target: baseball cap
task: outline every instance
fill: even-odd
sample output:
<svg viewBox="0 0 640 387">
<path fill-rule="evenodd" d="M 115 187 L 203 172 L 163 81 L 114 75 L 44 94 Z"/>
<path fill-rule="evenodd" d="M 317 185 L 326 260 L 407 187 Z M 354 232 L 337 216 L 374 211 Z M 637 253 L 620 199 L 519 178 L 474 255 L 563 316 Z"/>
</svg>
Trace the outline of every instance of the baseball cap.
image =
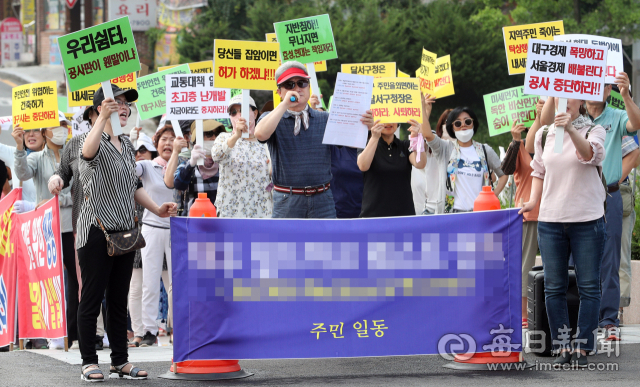
<svg viewBox="0 0 640 387">
<path fill-rule="evenodd" d="M 291 78 L 296 77 L 300 77 L 309 79 L 310 77 L 305 66 L 301 63 L 296 61 L 290 61 L 282 64 L 276 71 L 275 76 L 277 84 L 280 84 Z"/>
<path fill-rule="evenodd" d="M 120 88 L 115 84 L 111 84 L 112 91 L 114 96 L 114 98 L 120 95 L 124 95 L 127 102 L 132 102 L 138 99 L 138 92 L 134 89 L 124 90 Z M 86 108 L 83 114 L 83 120 L 89 120 L 89 114 L 93 108 L 97 113 L 97 107 L 101 105 L 105 98 L 102 86 L 95 92 L 93 102 L 93 106 Z"/>
<path fill-rule="evenodd" d="M 144 146 L 148 151 L 156 151 L 156 149 L 154 146 L 150 137 L 144 133 L 140 132 L 136 144 L 135 150 L 137 151 L 140 147 Z"/>
<path fill-rule="evenodd" d="M 243 95 L 239 94 L 235 96 L 229 101 L 228 107 L 230 108 L 233 105 L 242 103 L 242 96 Z M 252 97 L 249 97 L 249 105 L 255 109 L 257 109 L 256 103 Z"/>
<path fill-rule="evenodd" d="M 60 123 L 64 123 L 68 125 L 68 126 L 72 126 L 72 123 L 66 118 L 65 114 L 61 111 L 59 111 L 59 121 Z"/>
</svg>

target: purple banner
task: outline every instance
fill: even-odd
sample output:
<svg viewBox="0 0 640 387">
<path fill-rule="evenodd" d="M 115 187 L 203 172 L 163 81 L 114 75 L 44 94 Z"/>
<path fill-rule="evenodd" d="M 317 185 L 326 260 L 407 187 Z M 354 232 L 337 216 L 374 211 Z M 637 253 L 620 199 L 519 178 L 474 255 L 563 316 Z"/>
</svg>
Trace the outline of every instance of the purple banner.
<svg viewBox="0 0 640 387">
<path fill-rule="evenodd" d="M 521 325 L 521 253 L 522 219 L 515 210 L 414 217 L 340 220 L 171 218 L 174 313 L 174 361 L 220 359 L 312 358 L 435 354 L 449 352 L 520 352 L 522 348 Z"/>
</svg>

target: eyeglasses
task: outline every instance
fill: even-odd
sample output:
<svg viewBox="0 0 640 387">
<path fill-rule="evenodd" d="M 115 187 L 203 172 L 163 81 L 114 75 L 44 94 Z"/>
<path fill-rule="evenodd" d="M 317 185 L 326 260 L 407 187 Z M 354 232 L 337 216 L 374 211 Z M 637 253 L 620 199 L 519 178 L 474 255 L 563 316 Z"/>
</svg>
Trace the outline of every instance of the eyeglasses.
<svg viewBox="0 0 640 387">
<path fill-rule="evenodd" d="M 458 121 L 454 121 L 453 124 L 456 128 L 460 128 L 463 124 L 463 122 L 460 120 L 456 120 Z M 473 120 L 469 118 L 468 118 L 464 120 L 464 124 L 466 126 L 470 126 L 473 124 Z"/>
<path fill-rule="evenodd" d="M 116 103 L 120 106 L 125 106 L 129 108 L 131 108 L 132 104 L 132 103 L 127 102 L 120 100 L 116 100 Z"/>
<path fill-rule="evenodd" d="M 203 138 L 214 138 L 215 136 L 215 135 L 214 131 L 208 131 L 203 133 Z"/>
<path fill-rule="evenodd" d="M 282 87 L 287 90 L 291 90 L 295 88 L 296 84 L 299 88 L 303 89 L 308 87 L 309 85 L 309 81 L 307 80 L 298 80 L 297 82 L 291 81 L 287 81 L 282 83 L 277 87 Z"/>
<path fill-rule="evenodd" d="M 144 154 L 149 151 L 146 148 L 142 147 L 140 147 L 136 152 L 137 153 Z"/>
</svg>

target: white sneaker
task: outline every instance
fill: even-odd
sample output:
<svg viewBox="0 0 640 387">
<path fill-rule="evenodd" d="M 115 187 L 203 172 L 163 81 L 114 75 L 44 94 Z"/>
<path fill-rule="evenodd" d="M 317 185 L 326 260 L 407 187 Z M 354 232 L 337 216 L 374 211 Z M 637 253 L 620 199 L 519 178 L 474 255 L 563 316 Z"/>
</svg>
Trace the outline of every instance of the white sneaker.
<svg viewBox="0 0 640 387">
<path fill-rule="evenodd" d="M 64 338 L 60 338 L 56 339 L 50 339 L 49 342 L 49 349 L 57 350 L 61 350 L 64 349 Z"/>
<path fill-rule="evenodd" d="M 77 340 L 75 341 L 73 341 L 71 347 L 68 349 L 73 350 L 77 350 L 81 349 L 79 347 L 79 341 Z"/>
<path fill-rule="evenodd" d="M 110 346 L 107 334 L 106 335 L 106 331 L 103 338 L 103 346 L 106 348 L 110 348 Z"/>
</svg>

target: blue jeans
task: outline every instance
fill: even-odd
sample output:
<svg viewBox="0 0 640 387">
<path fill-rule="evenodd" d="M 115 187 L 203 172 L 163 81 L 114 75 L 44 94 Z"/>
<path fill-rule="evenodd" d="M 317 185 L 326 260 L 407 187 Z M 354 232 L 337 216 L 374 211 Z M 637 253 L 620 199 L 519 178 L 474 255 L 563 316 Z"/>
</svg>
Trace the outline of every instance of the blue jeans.
<svg viewBox="0 0 640 387">
<path fill-rule="evenodd" d="M 273 207 L 272 218 L 336 218 L 335 204 L 331 190 L 329 188 L 327 191 L 317 194 L 309 196 L 279 192 L 274 190 L 273 193 Z"/>
<path fill-rule="evenodd" d="M 619 326 L 619 321 L 618 316 L 620 301 L 620 282 L 619 273 L 621 257 L 622 224 L 623 214 L 623 205 L 620 190 L 607 195 L 606 222 L 606 240 L 604 248 L 601 269 L 601 286 L 602 292 L 599 317 L 599 326 L 602 327 L 609 324 Z"/>
<path fill-rule="evenodd" d="M 604 218 L 592 221 L 576 223 L 555 223 L 538 221 L 538 241 L 543 263 L 546 307 L 554 350 L 571 347 L 572 339 L 569 335 L 563 336 L 559 329 L 570 328 L 566 296 L 568 288 L 568 264 L 570 253 L 573 253 L 578 288 L 580 301 L 577 332 L 577 340 L 573 340 L 573 347 L 589 352 L 595 350 L 595 336 L 597 335 L 598 317 L 600 306 L 600 269 L 606 234 Z"/>
</svg>

